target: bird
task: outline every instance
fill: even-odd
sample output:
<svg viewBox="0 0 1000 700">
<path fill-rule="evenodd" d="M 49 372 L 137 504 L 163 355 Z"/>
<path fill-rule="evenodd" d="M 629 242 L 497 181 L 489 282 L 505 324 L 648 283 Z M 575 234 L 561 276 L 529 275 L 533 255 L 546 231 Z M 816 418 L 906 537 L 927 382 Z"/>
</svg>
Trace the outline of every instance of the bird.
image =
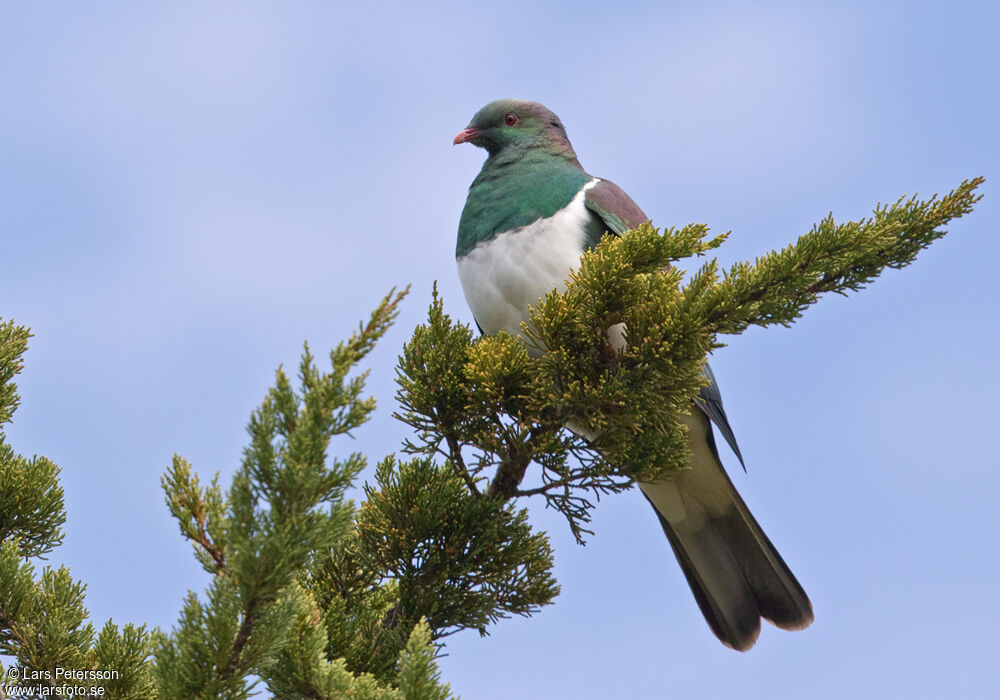
<svg viewBox="0 0 1000 700">
<path fill-rule="evenodd" d="M 453 145 L 469 143 L 487 150 L 487 159 L 470 186 L 458 226 L 456 256 L 462 289 L 480 331 L 488 335 L 504 331 L 517 336 L 529 318 L 529 309 L 551 290 L 564 290 L 571 271 L 579 266 L 582 255 L 606 234 L 620 235 L 649 219 L 621 188 L 609 181 L 589 175 L 580 164 L 561 119 L 545 106 L 529 100 L 500 99 L 483 106 L 454 138 Z M 701 611 L 713 633 L 728 647 L 745 652 L 758 640 L 762 618 L 785 630 L 800 630 L 811 624 L 814 616 L 808 596 L 735 489 L 721 461 L 712 426 L 719 431 L 743 466 L 743 458 L 727 418 L 716 379 L 706 362 L 706 383 L 683 419 L 687 426 L 692 457 L 689 468 L 658 481 L 637 484 L 657 517 Z"/>
</svg>

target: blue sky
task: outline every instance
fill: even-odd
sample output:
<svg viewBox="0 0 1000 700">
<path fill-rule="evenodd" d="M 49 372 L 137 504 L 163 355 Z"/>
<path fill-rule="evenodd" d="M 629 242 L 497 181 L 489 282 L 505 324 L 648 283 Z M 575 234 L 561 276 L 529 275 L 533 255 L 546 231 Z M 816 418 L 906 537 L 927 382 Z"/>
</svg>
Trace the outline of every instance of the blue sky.
<svg viewBox="0 0 1000 700">
<path fill-rule="evenodd" d="M 732 471 L 737 486 L 810 595 L 817 620 L 807 632 L 786 633 L 767 626 L 754 650 L 741 655 L 717 644 L 701 617 L 653 514 L 636 491 L 604 499 L 595 514 L 596 536 L 581 549 L 558 517 L 533 503 L 533 523 L 551 533 L 562 596 L 539 616 L 500 623 L 487 639 L 470 632 L 451 637 L 442 675 L 466 698 L 744 697 L 781 698 L 983 697 L 995 691 L 1000 473 L 990 436 L 997 434 L 996 289 L 1000 53 L 994 35 L 1000 13 L 991 3 L 640 3 L 611 10 L 611 3 L 502 4 L 195 4 L 5 5 L 0 15 L 0 315 L 30 326 L 35 333 L 19 383 L 23 403 L 7 433 L 19 452 L 45 454 L 61 465 L 69 517 L 65 544 L 50 556 L 86 582 L 92 618 L 172 627 L 185 592 L 208 583 L 164 506 L 158 479 L 175 451 L 204 473 L 230 475 L 239 463 L 247 417 L 266 391 L 278 363 L 294 366 L 304 339 L 319 353 L 346 335 L 392 285 L 414 284 L 401 318 L 371 359 L 371 389 L 381 402 L 374 420 L 334 451 L 364 450 L 374 460 L 397 449 L 405 429 L 391 418 L 395 355 L 426 309 L 436 279 L 450 313 L 469 322 L 453 260 L 457 217 L 484 153 L 450 141 L 482 104 L 503 95 L 541 100 L 561 116 L 585 168 L 622 186 L 660 226 L 700 221 L 733 235 L 719 255 L 728 264 L 787 244 L 832 210 L 839 219 L 865 217 L 876 202 L 948 191 L 966 177 L 987 176 L 979 208 L 904 271 L 891 271 L 858 296 L 824 299 L 791 329 L 752 330 L 716 353 L 712 362 L 750 472 Z"/>
</svg>

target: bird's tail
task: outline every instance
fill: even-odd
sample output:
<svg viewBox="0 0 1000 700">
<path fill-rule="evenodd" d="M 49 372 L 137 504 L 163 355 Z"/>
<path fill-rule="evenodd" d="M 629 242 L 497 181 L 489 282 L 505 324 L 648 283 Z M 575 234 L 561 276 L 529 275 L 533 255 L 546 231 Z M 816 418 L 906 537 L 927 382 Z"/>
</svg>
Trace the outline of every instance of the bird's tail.
<svg viewBox="0 0 1000 700">
<path fill-rule="evenodd" d="M 759 634 L 761 617 L 784 629 L 795 630 L 807 627 L 814 620 L 811 604 L 805 592 L 752 515 L 721 465 L 707 418 L 699 410 L 693 410 L 688 422 L 693 455 L 691 468 L 667 480 L 639 485 L 654 508 L 700 608 L 716 636 L 728 646 L 743 652 L 753 646 Z"/>
</svg>

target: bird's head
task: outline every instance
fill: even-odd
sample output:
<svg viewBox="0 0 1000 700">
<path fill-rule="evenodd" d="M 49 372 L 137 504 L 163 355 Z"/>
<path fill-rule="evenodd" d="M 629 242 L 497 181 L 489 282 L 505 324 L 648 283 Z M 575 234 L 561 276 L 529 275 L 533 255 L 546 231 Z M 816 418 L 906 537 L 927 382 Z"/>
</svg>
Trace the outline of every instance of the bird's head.
<svg viewBox="0 0 1000 700">
<path fill-rule="evenodd" d="M 507 98 L 494 101 L 486 105 L 475 114 L 468 126 L 454 138 L 454 145 L 468 142 L 487 150 L 491 156 L 506 151 L 522 150 L 539 147 L 562 151 L 573 154 L 565 129 L 558 116 L 537 102 Z"/>
</svg>

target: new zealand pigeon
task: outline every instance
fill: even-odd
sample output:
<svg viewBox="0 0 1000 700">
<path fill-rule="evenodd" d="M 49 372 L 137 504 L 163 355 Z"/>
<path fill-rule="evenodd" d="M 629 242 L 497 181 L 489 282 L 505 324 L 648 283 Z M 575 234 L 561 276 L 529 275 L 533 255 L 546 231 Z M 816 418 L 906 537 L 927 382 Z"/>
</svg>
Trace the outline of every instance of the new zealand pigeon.
<svg viewBox="0 0 1000 700">
<path fill-rule="evenodd" d="M 564 289 L 570 271 L 579 265 L 581 255 L 607 232 L 618 235 L 646 221 L 648 217 L 619 186 L 584 172 L 559 118 L 546 107 L 531 101 L 501 99 L 484 106 L 454 139 L 454 144 L 469 142 L 486 150 L 489 156 L 471 186 L 459 224 L 456 251 L 459 275 L 468 304 L 482 332 L 489 334 L 504 330 L 517 336 L 528 317 L 528 308 L 553 289 Z M 713 422 L 742 463 L 740 452 L 725 414 L 718 386 L 706 364 L 707 384 L 686 417 L 693 457 L 690 468 L 664 481 L 638 484 L 658 518 L 702 612 L 713 632 L 725 645 L 744 652 L 757 641 L 761 617 L 788 631 L 806 628 L 814 618 L 806 593 L 749 511 L 722 466 L 713 435 Z"/>
</svg>

